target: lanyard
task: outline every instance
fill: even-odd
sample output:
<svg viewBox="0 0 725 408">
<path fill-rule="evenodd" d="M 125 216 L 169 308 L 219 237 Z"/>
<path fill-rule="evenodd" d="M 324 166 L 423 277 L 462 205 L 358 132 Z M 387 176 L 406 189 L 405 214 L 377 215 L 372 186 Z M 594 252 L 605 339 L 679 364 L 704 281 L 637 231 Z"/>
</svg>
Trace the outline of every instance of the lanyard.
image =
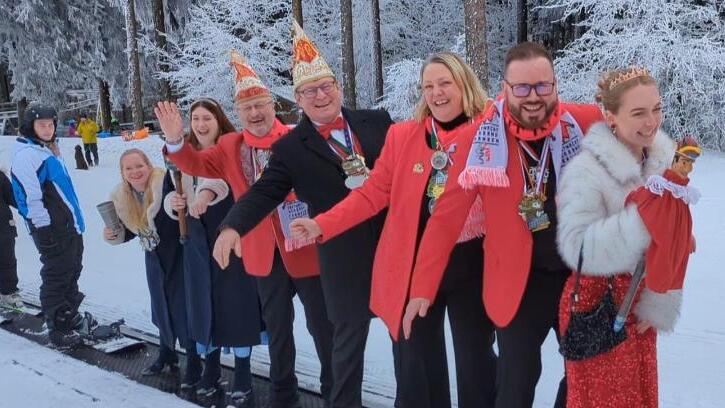
<svg viewBox="0 0 725 408">
<path fill-rule="evenodd" d="M 550 145 L 551 137 L 546 137 L 542 150 L 541 157 L 527 144 L 524 142 L 520 142 L 518 152 L 524 178 L 524 194 L 527 194 L 527 185 L 535 189 L 534 193 L 542 193 L 542 188 L 544 184 L 544 175 L 548 169 L 551 147 Z M 536 176 L 536 180 L 533 180 L 524 162 L 525 161 L 521 152 L 523 149 L 532 159 L 538 163 Z"/>
<path fill-rule="evenodd" d="M 437 134 L 435 119 L 431 118 L 431 131 L 430 142 L 431 146 L 434 150 L 445 151 L 449 165 L 453 165 L 453 161 L 450 155 L 454 150 L 455 144 L 451 144 L 447 151 L 440 140 Z M 453 142 L 454 140 L 449 141 Z"/>
</svg>

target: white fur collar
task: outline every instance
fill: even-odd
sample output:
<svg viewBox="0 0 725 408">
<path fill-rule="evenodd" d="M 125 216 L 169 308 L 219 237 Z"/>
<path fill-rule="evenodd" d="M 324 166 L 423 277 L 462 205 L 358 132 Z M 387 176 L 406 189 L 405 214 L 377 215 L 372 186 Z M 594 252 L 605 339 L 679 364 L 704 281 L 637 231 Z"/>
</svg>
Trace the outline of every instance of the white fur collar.
<svg viewBox="0 0 725 408">
<path fill-rule="evenodd" d="M 582 148 L 594 155 L 597 160 L 602 164 L 610 175 L 622 184 L 627 184 L 632 182 L 641 183 L 643 177 L 655 174 L 661 174 L 663 170 L 670 167 L 675 151 L 675 143 L 663 130 L 658 130 L 652 145 L 648 150 L 648 156 L 643 169 L 625 145 L 620 142 L 613 134 L 610 128 L 603 121 L 592 125 L 582 143 Z"/>
<path fill-rule="evenodd" d="M 157 232 L 154 220 L 163 203 L 163 183 L 166 170 L 159 168 L 154 168 L 151 174 L 147 191 L 153 192 L 153 200 L 146 212 L 148 227 L 153 232 Z M 115 187 L 111 195 L 111 200 L 113 201 L 120 219 L 126 227 L 133 233 L 139 235 L 138 226 L 130 224 L 129 207 L 125 201 L 126 197 L 124 191 L 125 181 Z"/>
</svg>

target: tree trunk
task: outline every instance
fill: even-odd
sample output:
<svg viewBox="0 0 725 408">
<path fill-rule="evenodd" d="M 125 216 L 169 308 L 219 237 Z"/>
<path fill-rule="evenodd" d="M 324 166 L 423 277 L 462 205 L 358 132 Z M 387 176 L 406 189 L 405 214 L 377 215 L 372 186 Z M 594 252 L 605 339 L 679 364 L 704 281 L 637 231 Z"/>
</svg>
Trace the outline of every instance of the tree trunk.
<svg viewBox="0 0 725 408">
<path fill-rule="evenodd" d="M 303 27 L 303 13 L 302 0 L 292 0 L 292 4 L 293 16 L 297 22 L 300 26 L 301 27 Z"/>
<path fill-rule="evenodd" d="M 9 80 L 8 76 L 7 65 L 3 63 L 0 63 L 0 103 L 5 102 L 10 102 L 10 92 Z"/>
<path fill-rule="evenodd" d="M 355 63 L 354 58 L 353 31 L 352 0 L 341 0 L 341 19 L 342 71 L 343 82 L 344 104 L 348 109 L 356 109 Z"/>
<path fill-rule="evenodd" d="M 18 119 L 17 134 L 20 135 L 20 127 L 22 126 L 24 114 L 26 109 L 28 105 L 28 101 L 27 100 L 24 96 L 17 104 Z"/>
<path fill-rule="evenodd" d="M 527 0 L 516 0 L 517 31 L 517 43 L 520 43 L 528 41 L 528 4 Z"/>
<path fill-rule="evenodd" d="M 167 51 L 165 34 L 166 32 L 165 24 L 164 1 L 162 0 L 153 0 L 152 3 L 155 38 L 156 45 L 160 50 Z M 159 80 L 160 95 L 163 100 L 171 100 L 172 95 L 168 81 L 163 78 Z M 168 68 L 160 56 L 157 61 L 158 69 L 162 72 L 168 72 Z"/>
<path fill-rule="evenodd" d="M 128 65 L 130 70 L 129 75 L 130 102 L 131 104 L 133 121 L 135 130 L 139 130 L 143 128 L 143 112 L 140 71 L 137 38 L 137 25 L 134 0 L 126 0 L 125 8 L 127 43 Z"/>
<path fill-rule="evenodd" d="M 468 62 L 479 79 L 484 89 L 488 91 L 489 86 L 488 75 L 486 28 L 486 0 L 463 0 L 464 12 L 466 51 Z"/>
<path fill-rule="evenodd" d="M 380 19 L 380 13 L 379 0 L 371 0 L 372 18 L 372 56 L 374 95 L 374 99 L 376 103 L 380 101 L 383 95 L 384 91 L 383 66 L 382 55 L 382 45 Z"/>
<path fill-rule="evenodd" d="M 101 116 L 101 128 L 104 130 L 109 130 L 111 126 L 111 109 L 110 102 L 109 87 L 107 82 L 99 78 L 99 101 Z"/>
</svg>

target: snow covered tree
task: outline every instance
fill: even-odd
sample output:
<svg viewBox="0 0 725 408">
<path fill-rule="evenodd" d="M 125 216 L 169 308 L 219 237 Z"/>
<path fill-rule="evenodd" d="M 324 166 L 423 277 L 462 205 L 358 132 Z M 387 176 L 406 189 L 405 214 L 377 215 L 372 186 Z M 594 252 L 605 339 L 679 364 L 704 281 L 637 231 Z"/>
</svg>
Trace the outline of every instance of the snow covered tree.
<svg viewBox="0 0 725 408">
<path fill-rule="evenodd" d="M 464 27 L 466 43 L 466 55 L 469 63 L 481 82 L 484 89 L 488 89 L 488 69 L 487 52 L 486 29 L 486 0 L 463 0 L 464 20 Z"/>
<path fill-rule="evenodd" d="M 599 76 L 607 70 L 632 64 L 646 66 L 659 83 L 664 105 L 665 121 L 664 127 L 676 138 L 689 134 L 698 136 L 704 146 L 721 150 L 725 149 L 725 90 L 722 84 L 725 79 L 725 25 L 723 21 L 722 6 L 713 1 L 671 0 L 612 0 L 605 2 L 594 0 L 554 0 L 549 2 L 549 7 L 562 7 L 564 16 L 585 15 L 581 23 L 585 33 L 565 48 L 555 63 L 562 96 L 567 99 L 592 102 Z"/>
<path fill-rule="evenodd" d="M 374 101 L 377 102 L 382 98 L 384 89 L 382 50 L 381 23 L 379 0 L 371 0 L 371 25 L 372 39 L 371 43 L 372 49 L 371 63 L 372 67 L 373 77 Z"/>
<path fill-rule="evenodd" d="M 353 13 L 352 0 L 340 0 L 340 13 L 341 47 L 342 63 L 343 67 L 342 72 L 342 82 L 344 99 L 344 103 L 349 109 L 356 109 L 355 64 L 354 39 L 353 32 Z"/>
</svg>

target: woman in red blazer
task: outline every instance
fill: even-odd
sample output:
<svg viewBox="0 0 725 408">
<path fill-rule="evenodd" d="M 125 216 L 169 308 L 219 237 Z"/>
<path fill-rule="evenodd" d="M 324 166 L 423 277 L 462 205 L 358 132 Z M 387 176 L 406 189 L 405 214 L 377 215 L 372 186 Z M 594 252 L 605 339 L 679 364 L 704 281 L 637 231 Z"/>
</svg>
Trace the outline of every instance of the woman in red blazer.
<svg viewBox="0 0 725 408">
<path fill-rule="evenodd" d="M 458 149 L 460 129 L 482 113 L 487 106 L 485 93 L 472 70 L 457 55 L 445 52 L 431 55 L 425 62 L 421 71 L 422 96 L 417 106 L 414 119 L 394 125 L 389 129 L 381 155 L 366 181 L 330 210 L 312 219 L 300 218 L 291 223 L 292 232 L 302 239 L 317 238 L 324 242 L 371 217 L 388 207 L 388 213 L 374 261 L 370 307 L 386 324 L 394 341 L 394 353 L 399 393 L 398 398 L 401 407 L 451 407 L 444 332 L 444 318 L 447 309 L 451 326 L 455 351 L 458 389 L 458 407 L 493 407 L 496 357 L 493 351 L 493 325 L 487 317 L 480 296 L 482 261 L 481 242 L 483 231 L 472 227 L 482 225 L 480 207 L 474 208 L 469 216 L 471 228 L 465 228 L 452 254 L 439 291 L 425 318 L 416 320 L 411 332 L 401 336 L 401 323 L 408 296 L 412 269 L 420 238 L 437 200 L 444 190 L 449 168 L 454 161 L 465 161 L 467 152 Z"/>
</svg>

